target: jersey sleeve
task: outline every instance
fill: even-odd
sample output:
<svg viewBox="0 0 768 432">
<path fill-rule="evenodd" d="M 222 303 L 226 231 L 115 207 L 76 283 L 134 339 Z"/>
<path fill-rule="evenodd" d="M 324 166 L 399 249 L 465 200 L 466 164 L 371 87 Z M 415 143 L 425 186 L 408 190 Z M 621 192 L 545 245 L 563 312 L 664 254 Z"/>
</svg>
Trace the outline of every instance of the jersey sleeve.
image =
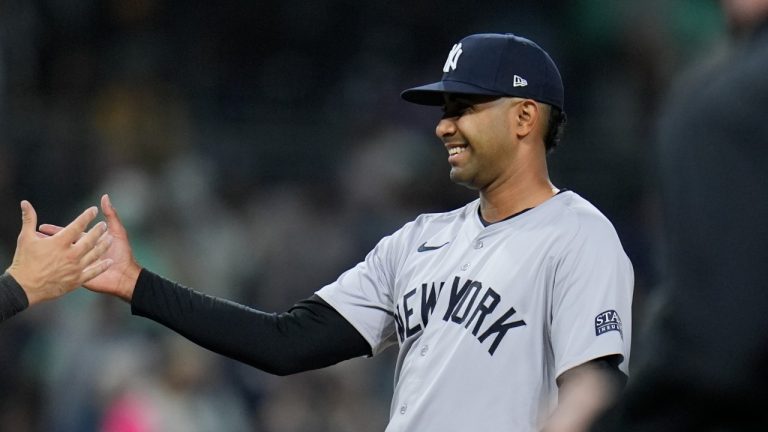
<svg viewBox="0 0 768 432">
<path fill-rule="evenodd" d="M 397 342 L 395 331 L 394 312 L 395 305 L 394 286 L 398 256 L 402 248 L 397 248 L 397 243 L 408 225 L 398 232 L 381 240 L 373 250 L 369 252 L 364 260 L 345 272 L 334 282 L 320 289 L 316 294 L 337 310 L 340 314 L 352 324 L 371 346 L 373 356 Z"/>
<path fill-rule="evenodd" d="M 581 215 L 574 237 L 565 246 L 556 264 L 552 298 L 551 321 L 551 340 L 554 353 L 557 376 L 574 367 L 591 360 L 608 355 L 620 355 L 622 359 L 619 369 L 627 375 L 631 341 L 631 306 L 634 281 L 633 269 L 610 222 L 601 215 Z"/>
<path fill-rule="evenodd" d="M 27 296 L 23 289 L 13 277 L 9 273 L 0 274 L 0 322 L 1 322 L 13 316 L 27 308 L 29 305 Z"/>
</svg>

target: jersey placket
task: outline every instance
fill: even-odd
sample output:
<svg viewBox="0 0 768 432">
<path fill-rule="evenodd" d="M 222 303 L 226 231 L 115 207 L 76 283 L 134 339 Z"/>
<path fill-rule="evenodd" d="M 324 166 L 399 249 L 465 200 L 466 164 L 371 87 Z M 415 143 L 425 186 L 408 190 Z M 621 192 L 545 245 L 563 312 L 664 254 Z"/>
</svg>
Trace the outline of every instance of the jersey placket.
<svg viewBox="0 0 768 432">
<path fill-rule="evenodd" d="M 419 421 L 408 417 L 420 415 L 418 399 L 425 392 L 424 385 L 429 383 L 430 370 L 435 367 L 433 356 L 440 356 L 441 343 L 451 344 L 455 341 L 441 341 L 438 336 L 433 337 L 432 327 L 426 326 L 417 340 L 407 347 L 400 347 L 408 351 L 403 367 L 407 375 L 401 375 L 397 384 L 396 398 L 393 402 L 391 409 L 391 422 L 389 430 L 397 430 L 404 425 L 411 425 L 413 421 Z M 446 262 L 453 263 L 454 269 L 446 284 L 455 276 L 465 279 L 469 278 L 480 259 L 488 241 L 489 234 L 493 232 L 482 225 L 478 219 L 476 225 L 471 225 L 460 231 L 454 240 L 449 246 Z M 433 316 L 430 322 L 442 321 L 442 316 Z M 441 295 L 441 301 L 447 301 L 448 293 L 444 291 Z M 459 256 L 455 258 L 450 258 L 454 254 Z M 441 312 L 444 308 L 437 307 Z"/>
</svg>

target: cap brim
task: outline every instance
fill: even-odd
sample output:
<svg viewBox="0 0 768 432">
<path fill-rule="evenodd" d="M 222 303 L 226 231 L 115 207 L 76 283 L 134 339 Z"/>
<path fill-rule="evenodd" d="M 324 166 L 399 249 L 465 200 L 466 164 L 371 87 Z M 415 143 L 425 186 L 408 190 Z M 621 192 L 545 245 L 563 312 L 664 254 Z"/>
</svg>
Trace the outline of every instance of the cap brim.
<svg viewBox="0 0 768 432">
<path fill-rule="evenodd" d="M 448 93 L 455 94 L 478 95 L 505 96 L 499 92 L 485 89 L 472 85 L 456 81 L 442 81 L 425 85 L 404 90 L 400 95 L 404 100 L 416 104 L 432 106 L 441 106 L 445 104 L 444 94 Z"/>
</svg>

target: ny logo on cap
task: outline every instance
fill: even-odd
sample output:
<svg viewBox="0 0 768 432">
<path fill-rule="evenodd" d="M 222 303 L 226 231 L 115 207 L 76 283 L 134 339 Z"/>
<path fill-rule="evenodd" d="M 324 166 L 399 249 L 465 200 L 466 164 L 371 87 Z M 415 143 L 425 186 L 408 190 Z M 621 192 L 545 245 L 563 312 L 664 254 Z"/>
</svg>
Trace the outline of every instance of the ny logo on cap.
<svg viewBox="0 0 768 432">
<path fill-rule="evenodd" d="M 463 44 L 459 43 L 454 45 L 449 54 L 447 58 L 443 68 L 443 72 L 448 72 L 451 70 L 455 70 L 457 66 L 458 59 L 462 53 L 462 45 Z"/>
</svg>

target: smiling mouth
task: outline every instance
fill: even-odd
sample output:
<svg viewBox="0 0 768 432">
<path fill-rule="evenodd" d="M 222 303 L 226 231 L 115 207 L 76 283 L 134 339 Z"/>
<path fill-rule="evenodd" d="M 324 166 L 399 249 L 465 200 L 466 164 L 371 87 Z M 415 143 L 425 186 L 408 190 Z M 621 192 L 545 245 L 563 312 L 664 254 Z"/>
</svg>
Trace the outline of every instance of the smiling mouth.
<svg viewBox="0 0 768 432">
<path fill-rule="evenodd" d="M 452 156 L 457 155 L 464 152 L 468 147 L 467 145 L 463 145 L 461 146 L 455 146 L 448 149 L 449 156 Z"/>
</svg>

